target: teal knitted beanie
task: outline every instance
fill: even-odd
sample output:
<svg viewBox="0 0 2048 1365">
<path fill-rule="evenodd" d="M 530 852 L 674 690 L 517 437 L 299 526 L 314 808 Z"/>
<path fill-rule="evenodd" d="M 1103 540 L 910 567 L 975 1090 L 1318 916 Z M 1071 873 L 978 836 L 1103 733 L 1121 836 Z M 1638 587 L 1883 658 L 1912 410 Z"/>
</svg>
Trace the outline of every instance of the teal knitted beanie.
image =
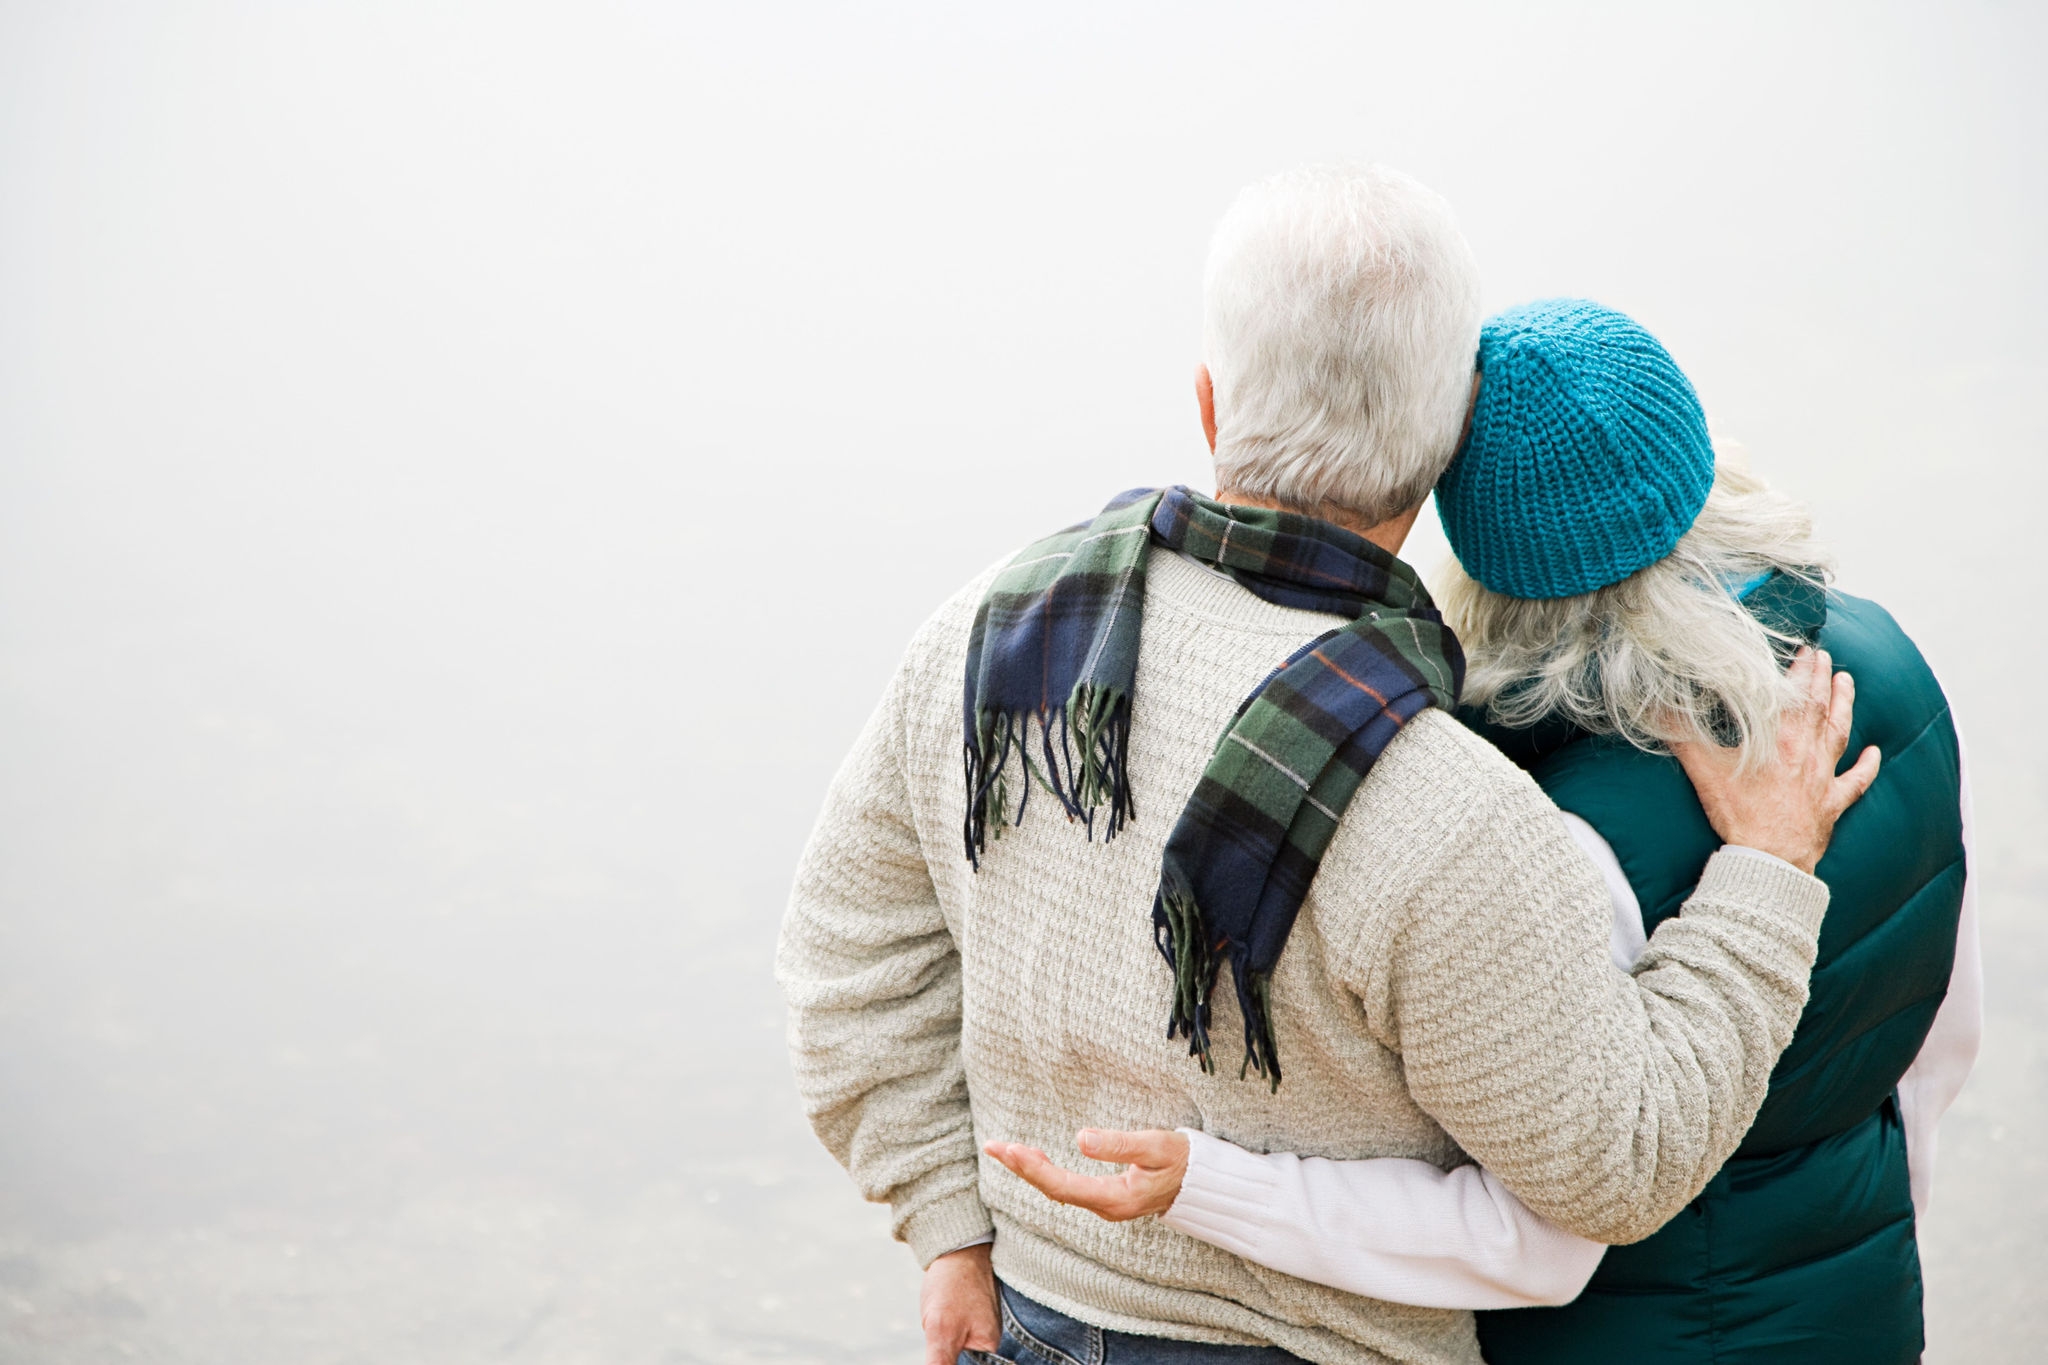
<svg viewBox="0 0 2048 1365">
<path fill-rule="evenodd" d="M 1586 300 L 1559 299 L 1526 304 L 1500 313 L 1483 324 L 1479 353 L 1480 389 L 1468 438 L 1436 488 L 1439 512 L 1449 543 L 1467 574 L 1495 592 L 1523 599 L 1574 596 L 1617 582 L 1666 556 L 1697 517 L 1713 481 L 1714 458 L 1702 409 L 1690 383 L 1662 345 L 1632 318 Z"/>
</svg>

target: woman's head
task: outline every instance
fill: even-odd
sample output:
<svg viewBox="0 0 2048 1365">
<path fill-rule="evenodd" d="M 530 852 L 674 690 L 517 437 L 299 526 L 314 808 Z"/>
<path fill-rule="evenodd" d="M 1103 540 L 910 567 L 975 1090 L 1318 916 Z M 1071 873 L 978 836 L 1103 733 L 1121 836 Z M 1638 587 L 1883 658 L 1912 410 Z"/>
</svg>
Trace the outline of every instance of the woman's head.
<svg viewBox="0 0 2048 1365">
<path fill-rule="evenodd" d="M 1471 660 L 1465 696 L 1500 722 L 1521 727 L 1554 717 L 1649 748 L 1684 739 L 1734 735 L 1752 753 L 1771 740 L 1788 694 L 1773 646 L 1784 641 L 1742 607 L 1740 593 L 1774 571 L 1817 581 L 1828 568 L 1805 509 L 1715 451 L 1693 388 L 1662 346 L 1630 318 L 1592 303 L 1566 300 L 1527 305 L 1489 320 L 1482 336 L 1480 393 L 1469 437 L 1437 490 L 1443 524 L 1459 560 L 1443 605 Z"/>
</svg>

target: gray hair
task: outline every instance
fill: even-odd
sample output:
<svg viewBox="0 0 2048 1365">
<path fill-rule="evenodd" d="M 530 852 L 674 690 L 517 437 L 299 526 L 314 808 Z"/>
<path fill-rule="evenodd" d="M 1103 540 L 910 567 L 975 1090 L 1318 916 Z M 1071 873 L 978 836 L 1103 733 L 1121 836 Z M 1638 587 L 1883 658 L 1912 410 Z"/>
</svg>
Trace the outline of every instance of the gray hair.
<svg viewBox="0 0 2048 1365">
<path fill-rule="evenodd" d="M 1468 406 L 1481 320 L 1477 265 L 1443 198 L 1387 167 L 1308 167 L 1272 177 L 1242 191 L 1215 231 L 1206 268 L 1204 346 L 1215 395 L 1218 487 L 1307 510 L 1335 506 L 1376 524 L 1420 504 L 1454 454 Z"/>
<path fill-rule="evenodd" d="M 1737 600 L 1736 591 L 1772 569 L 1816 584 L 1827 581 L 1832 556 L 1813 536 L 1810 513 L 1801 504 L 1775 491 L 1740 465 L 1738 453 L 1726 452 L 1717 461 L 1714 484 L 1697 519 L 1668 556 L 1622 581 L 1583 595 L 1549 600 L 1518 599 L 1489 591 L 1454 565 L 1445 572 L 1442 606 L 1469 657 L 1465 701 L 1484 707 L 1488 718 L 1519 729 L 1555 717 L 1595 733 L 1614 734 L 1647 751 L 1694 739 L 1740 744 L 1745 767 L 1770 751 L 1782 710 L 1799 702 L 1773 651 L 1799 642 L 1758 622 Z"/>
</svg>

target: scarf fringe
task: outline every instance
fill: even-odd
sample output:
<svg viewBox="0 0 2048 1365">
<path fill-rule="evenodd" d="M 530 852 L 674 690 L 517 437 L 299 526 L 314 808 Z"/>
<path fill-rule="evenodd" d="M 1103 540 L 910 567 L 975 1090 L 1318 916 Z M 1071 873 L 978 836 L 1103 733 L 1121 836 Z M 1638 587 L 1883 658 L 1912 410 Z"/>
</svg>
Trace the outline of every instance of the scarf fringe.
<svg viewBox="0 0 2048 1365">
<path fill-rule="evenodd" d="M 1155 943 L 1173 972 L 1174 986 L 1167 1038 L 1186 1036 L 1189 1040 L 1189 1055 L 1197 1057 L 1204 1072 L 1213 1074 L 1214 1067 L 1208 1031 L 1209 993 L 1217 971 L 1202 916 L 1189 891 L 1174 877 L 1166 876 L 1155 894 L 1154 919 Z"/>
<path fill-rule="evenodd" d="M 984 711 L 977 716 L 976 733 L 964 747 L 964 770 L 966 797 L 964 824 L 965 851 L 972 865 L 978 870 L 980 854 L 991 839 L 1000 837 L 1005 822 L 1009 788 L 1003 772 L 1021 726 L 1021 718 L 1010 714 Z M 1027 786 L 1024 801 L 1029 802 Z"/>
<path fill-rule="evenodd" d="M 964 831 L 967 856 L 977 871 L 980 856 L 1008 825 L 1021 825 L 1034 782 L 1061 804 L 1069 819 L 1083 822 L 1092 841 L 1097 810 L 1107 806 L 1103 839 L 1112 839 L 1135 814 L 1128 765 L 1131 705 L 1128 691 L 1078 683 L 1064 706 L 1036 713 L 983 711 L 977 717 L 976 736 L 964 748 L 964 775 L 967 798 Z M 1009 810 L 1010 786 L 1005 774 L 1012 751 L 1017 754 L 1026 778 L 1013 817 Z M 1038 720 L 1041 756 L 1035 761 L 1026 743 L 1033 714 Z"/>
<path fill-rule="evenodd" d="M 1219 964 L 1216 954 L 1220 951 L 1230 964 L 1244 1031 L 1245 1052 L 1238 1078 L 1254 1073 L 1267 1080 L 1275 1093 L 1282 1078 L 1271 1024 L 1270 973 L 1251 971 L 1245 946 L 1226 942 L 1214 946 L 1198 905 L 1176 878 L 1164 877 L 1154 899 L 1155 942 L 1174 973 L 1174 991 L 1168 1038 L 1189 1037 L 1189 1055 L 1197 1057 L 1205 1073 L 1213 1074 L 1215 1069 L 1209 1033 L 1210 1001 Z"/>
<path fill-rule="evenodd" d="M 1267 1080 L 1271 1091 L 1276 1093 L 1282 1078 L 1272 1029 L 1270 1003 L 1271 972 L 1253 972 L 1248 965 L 1248 952 L 1238 948 L 1231 955 L 1234 982 L 1244 1026 L 1245 1055 L 1238 1077 L 1243 1080 L 1248 1070 Z"/>
</svg>

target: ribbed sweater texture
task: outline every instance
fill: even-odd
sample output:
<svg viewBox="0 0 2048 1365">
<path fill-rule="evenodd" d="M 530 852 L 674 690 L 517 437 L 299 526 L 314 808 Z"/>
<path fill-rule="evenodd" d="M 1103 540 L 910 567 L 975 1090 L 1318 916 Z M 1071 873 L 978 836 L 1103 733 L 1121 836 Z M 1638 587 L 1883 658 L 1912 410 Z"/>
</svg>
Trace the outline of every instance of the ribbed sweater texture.
<svg viewBox="0 0 2048 1365">
<path fill-rule="evenodd" d="M 921 1264 L 994 1229 L 996 1273 L 1034 1299 L 1104 1328 L 1190 1340 L 1278 1346 L 1314 1362 L 1478 1362 L 1471 1314 L 1367 1300 L 1269 1270 L 1147 1219 L 1117 1224 L 1050 1202 L 978 1151 L 989 1139 L 1031 1143 L 1068 1167 L 1109 1174 L 1073 1147 L 1079 1128 L 1196 1128 L 1253 1150 L 1339 1158 L 1401 1155 L 1448 1168 L 1477 1159 L 1534 1210 L 1578 1235 L 1613 1244 L 1643 1238 L 1683 1207 L 1730 1154 L 1751 1121 L 1801 1009 L 1827 894 L 1825 885 L 1773 860 L 1716 855 L 1684 913 L 1661 927 L 1633 977 L 1611 965 L 1608 893 L 1551 804 L 1521 770 L 1441 711 L 1419 715 L 1388 748 L 1344 816 L 1272 980 L 1274 1025 L 1287 1076 L 1277 1093 L 1225 1063 L 1208 1076 L 1165 1031 L 1172 977 L 1153 944 L 1150 909 L 1165 839 L 1239 701 L 1293 648 L 1334 624 L 1332 618 L 1272 605 L 1191 561 L 1163 552 L 1151 560 L 1129 753 L 1138 817 L 1111 843 L 1092 842 L 1045 800 L 989 849 L 977 874 L 962 855 L 961 693 L 967 628 L 993 568 L 954 596 L 923 626 L 833 784 L 799 868 L 777 955 L 800 1094 L 816 1131 L 868 1198 L 886 1202 Z M 1238 1036 L 1234 1005 L 1218 1000 L 1215 1036 Z"/>
</svg>

